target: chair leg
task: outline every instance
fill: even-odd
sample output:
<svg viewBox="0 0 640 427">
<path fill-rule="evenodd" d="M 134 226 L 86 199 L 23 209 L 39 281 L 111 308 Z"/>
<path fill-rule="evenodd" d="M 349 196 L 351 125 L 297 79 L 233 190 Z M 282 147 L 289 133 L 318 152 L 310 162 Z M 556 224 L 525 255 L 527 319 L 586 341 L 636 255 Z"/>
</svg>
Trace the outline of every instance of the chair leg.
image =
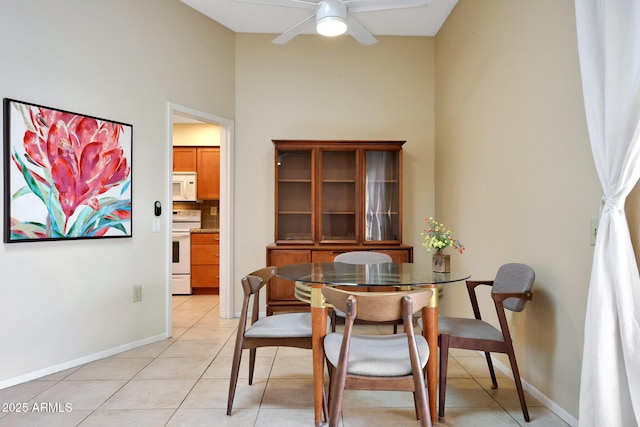
<svg viewBox="0 0 640 427">
<path fill-rule="evenodd" d="M 448 365 L 449 343 L 449 336 L 441 334 L 439 338 L 440 343 L 440 360 L 439 365 L 440 365 L 439 388 L 439 402 L 438 415 L 439 419 L 444 419 L 447 375 Z"/>
<path fill-rule="evenodd" d="M 253 381 L 254 371 L 256 356 L 256 351 L 255 347 L 250 349 L 249 370 L 249 385 L 252 385 Z"/>
<path fill-rule="evenodd" d="M 332 367 L 333 373 L 331 376 L 329 396 L 329 427 L 338 427 L 340 419 L 342 406 L 342 401 L 344 393 L 344 389 L 346 378 L 346 367 L 340 375 L 337 367 Z"/>
<path fill-rule="evenodd" d="M 329 411 L 329 407 L 331 400 L 332 379 L 333 377 L 332 366 L 327 362 L 327 368 L 329 375 L 329 384 L 327 390 L 323 389 L 323 410 L 324 422 L 327 423 L 329 422 L 330 413 Z"/>
<path fill-rule="evenodd" d="M 523 389 L 519 372 L 513 348 L 511 348 L 508 354 L 511 364 L 512 371 L 522 410 L 525 421 L 529 422 L 530 420 Z"/>
<path fill-rule="evenodd" d="M 489 352 L 485 352 L 485 356 L 490 374 L 491 380 L 492 380 L 492 384 L 491 388 L 493 389 L 497 389 L 498 387 L 497 380 L 492 362 L 491 356 Z"/>
<path fill-rule="evenodd" d="M 227 410 L 226 415 L 230 416 L 232 411 L 232 407 L 235 395 L 236 388 L 238 379 L 241 360 L 242 352 L 242 347 L 236 347 L 233 358 L 232 363 L 231 376 L 230 380 L 228 397 Z"/>
<path fill-rule="evenodd" d="M 428 393 L 424 378 L 424 373 L 421 368 L 418 372 L 413 372 L 415 392 L 413 392 L 416 417 L 420 422 L 421 427 L 432 427 L 431 414 L 430 414 Z"/>
<path fill-rule="evenodd" d="M 329 410 L 327 396 L 325 393 L 325 390 L 323 390 L 323 415 L 324 421 L 325 423 L 329 421 Z"/>
<path fill-rule="evenodd" d="M 331 328 L 331 332 L 335 332 L 336 330 L 336 314 L 334 309 L 330 309 L 330 316 Z"/>
<path fill-rule="evenodd" d="M 330 408 L 331 402 L 333 398 L 332 392 L 333 388 L 333 384 L 335 372 L 335 368 L 327 361 L 327 368 L 329 376 L 328 390 L 327 395 L 327 400 L 328 408 Z"/>
</svg>

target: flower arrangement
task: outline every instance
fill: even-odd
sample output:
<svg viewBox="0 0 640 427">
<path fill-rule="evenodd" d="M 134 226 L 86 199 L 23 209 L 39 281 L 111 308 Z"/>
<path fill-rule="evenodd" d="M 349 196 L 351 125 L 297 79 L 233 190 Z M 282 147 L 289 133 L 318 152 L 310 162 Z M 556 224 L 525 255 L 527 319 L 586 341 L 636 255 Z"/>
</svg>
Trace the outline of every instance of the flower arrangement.
<svg viewBox="0 0 640 427">
<path fill-rule="evenodd" d="M 461 254 L 464 252 L 465 248 L 460 242 L 452 237 L 452 230 L 446 228 L 442 223 L 438 223 L 433 217 L 425 218 L 427 226 L 421 234 L 424 238 L 424 242 L 423 245 L 429 253 L 433 249 L 436 253 L 441 253 L 447 247 L 451 246 Z"/>
</svg>

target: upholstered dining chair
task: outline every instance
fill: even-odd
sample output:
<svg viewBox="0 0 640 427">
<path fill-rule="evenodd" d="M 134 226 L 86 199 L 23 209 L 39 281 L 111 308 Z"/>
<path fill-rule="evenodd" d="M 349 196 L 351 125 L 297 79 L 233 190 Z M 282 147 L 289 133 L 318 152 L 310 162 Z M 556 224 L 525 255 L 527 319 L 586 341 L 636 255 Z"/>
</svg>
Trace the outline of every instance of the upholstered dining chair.
<svg viewBox="0 0 640 427">
<path fill-rule="evenodd" d="M 334 262 L 341 262 L 347 264 L 381 264 L 393 261 L 390 255 L 381 252 L 371 251 L 352 251 L 350 252 L 345 252 L 338 255 L 334 258 Z M 330 309 L 330 315 L 332 328 L 332 332 L 335 332 L 337 324 L 344 324 L 345 319 L 345 315 L 342 311 L 334 309 Z M 396 334 L 398 325 L 402 323 L 401 319 L 383 323 L 389 323 L 393 325 L 393 333 Z M 357 323 L 372 323 L 370 322 L 358 321 Z"/>
<path fill-rule="evenodd" d="M 275 267 L 267 267 L 251 273 L 241 279 L 244 295 L 237 332 L 230 379 L 227 409 L 227 415 L 231 415 L 241 361 L 242 351 L 246 349 L 250 350 L 248 384 L 252 385 L 257 348 L 273 346 L 292 347 L 307 349 L 312 349 L 312 338 L 311 317 L 310 313 L 288 313 L 269 316 L 259 319 L 259 292 L 273 277 Z M 253 300 L 250 325 L 247 325 L 251 298 Z"/>
<path fill-rule="evenodd" d="M 413 391 L 416 414 L 422 427 L 432 426 L 424 375 L 424 368 L 429 357 L 428 344 L 422 335 L 414 333 L 413 315 L 429 303 L 433 290 L 424 290 L 408 292 L 350 292 L 332 287 L 323 287 L 322 293 L 327 301 L 346 314 L 345 332 L 328 334 L 323 341 L 330 376 L 329 393 L 329 427 L 339 426 L 344 389 L 367 390 Z M 405 333 L 392 335 L 359 335 L 352 333 L 356 318 L 376 322 L 402 319 Z"/>
<path fill-rule="evenodd" d="M 532 299 L 532 289 L 535 278 L 535 271 L 526 264 L 510 263 L 500 267 L 494 280 L 482 281 L 466 281 L 468 291 L 475 319 L 439 316 L 439 323 L 440 365 L 439 417 L 444 418 L 448 360 L 449 348 L 455 348 L 484 351 L 492 382 L 492 388 L 496 390 L 498 386 L 490 354 L 491 352 L 504 353 L 508 355 L 524 418 L 528 423 L 530 419 L 513 347 L 505 310 L 520 312 L 525 308 L 526 302 Z M 482 320 L 475 288 L 481 285 L 491 286 L 491 296 L 494 303 L 499 322 L 499 329 Z"/>
<path fill-rule="evenodd" d="M 340 262 L 348 264 L 377 264 L 381 263 L 392 262 L 392 259 L 390 255 L 381 252 L 371 251 L 353 251 L 349 252 L 346 252 L 339 254 L 334 258 L 334 262 Z"/>
</svg>

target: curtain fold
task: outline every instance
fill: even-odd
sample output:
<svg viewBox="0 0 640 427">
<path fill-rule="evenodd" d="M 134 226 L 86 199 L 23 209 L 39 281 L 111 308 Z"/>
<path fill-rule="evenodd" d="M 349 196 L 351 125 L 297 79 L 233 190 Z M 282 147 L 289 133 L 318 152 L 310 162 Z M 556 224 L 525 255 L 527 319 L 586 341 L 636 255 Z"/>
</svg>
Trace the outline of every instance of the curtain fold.
<svg viewBox="0 0 640 427">
<path fill-rule="evenodd" d="M 587 123 L 595 165 L 604 193 L 592 268 L 585 319 L 585 331 L 580 394 L 579 424 L 584 427 L 627 427 L 638 426 L 640 422 L 640 279 L 624 208 L 626 198 L 640 177 L 640 0 L 575 0 L 579 56 Z"/>
<path fill-rule="evenodd" d="M 388 175 L 389 166 L 395 163 L 395 152 L 375 151 L 371 151 L 366 153 L 366 177 L 365 210 L 366 218 L 365 237 L 365 241 L 386 240 L 393 238 L 394 234 L 394 222 L 392 212 L 397 195 L 394 194 L 396 187 L 384 184 L 392 180 L 396 177 Z"/>
</svg>

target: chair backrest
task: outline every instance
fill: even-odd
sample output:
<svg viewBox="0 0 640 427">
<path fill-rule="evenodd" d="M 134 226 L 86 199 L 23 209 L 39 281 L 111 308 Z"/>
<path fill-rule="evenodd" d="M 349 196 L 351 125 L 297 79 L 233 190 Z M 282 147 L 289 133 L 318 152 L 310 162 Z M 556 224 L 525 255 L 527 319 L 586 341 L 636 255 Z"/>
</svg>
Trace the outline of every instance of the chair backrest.
<svg viewBox="0 0 640 427">
<path fill-rule="evenodd" d="M 255 271 L 244 277 L 241 280 L 245 296 L 249 296 L 254 294 L 259 291 L 262 287 L 268 283 L 274 274 L 275 267 L 271 266 Z"/>
<path fill-rule="evenodd" d="M 497 293 L 504 293 L 527 292 L 531 291 L 535 278 L 535 272 L 530 266 L 518 263 L 509 263 L 500 267 L 494 280 L 492 292 Z M 520 298 L 508 298 L 503 303 L 504 307 L 512 311 L 519 312 L 523 310 L 528 300 Z"/>
<path fill-rule="evenodd" d="M 390 255 L 384 253 L 372 251 L 353 251 L 339 254 L 334 258 L 334 262 L 341 262 L 347 264 L 376 264 L 389 262 L 393 261 Z"/>
<path fill-rule="evenodd" d="M 380 322 L 396 320 L 403 318 L 402 305 L 403 298 L 408 297 L 412 302 L 412 315 L 427 305 L 432 296 L 433 291 L 429 289 L 406 292 L 351 292 L 328 286 L 322 287 L 322 293 L 328 302 L 332 304 L 335 308 L 344 312 L 349 316 L 349 298 L 353 296 L 357 302 L 357 310 L 356 317 L 363 320 L 376 322 Z"/>
</svg>

